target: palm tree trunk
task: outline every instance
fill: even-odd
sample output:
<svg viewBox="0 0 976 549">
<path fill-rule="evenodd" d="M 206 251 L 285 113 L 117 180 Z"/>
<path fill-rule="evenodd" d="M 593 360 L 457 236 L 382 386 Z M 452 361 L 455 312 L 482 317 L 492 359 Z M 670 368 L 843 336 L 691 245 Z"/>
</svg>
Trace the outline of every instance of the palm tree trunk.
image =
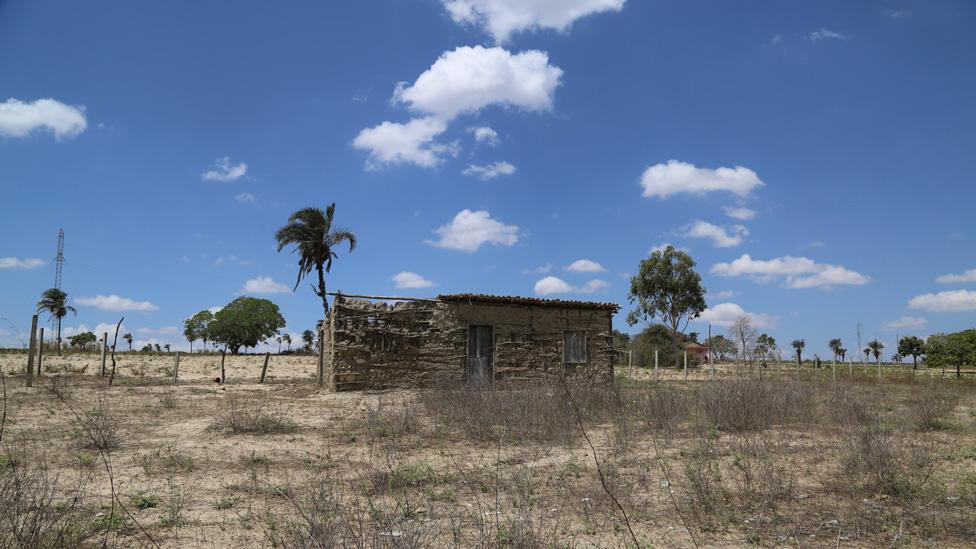
<svg viewBox="0 0 976 549">
<path fill-rule="evenodd" d="M 61 318 L 62 317 L 58 316 L 57 325 L 57 356 L 61 357 Z"/>
<path fill-rule="evenodd" d="M 318 280 L 319 294 L 322 300 L 323 304 L 324 315 L 323 319 L 328 317 L 329 310 L 328 297 L 326 293 L 326 288 L 324 276 L 323 267 L 321 263 L 316 265 Z"/>
</svg>

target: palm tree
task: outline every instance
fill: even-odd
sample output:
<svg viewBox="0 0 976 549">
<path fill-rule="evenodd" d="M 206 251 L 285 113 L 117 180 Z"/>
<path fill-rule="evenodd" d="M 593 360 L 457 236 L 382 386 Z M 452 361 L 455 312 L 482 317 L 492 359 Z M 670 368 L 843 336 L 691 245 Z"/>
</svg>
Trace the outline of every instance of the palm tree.
<svg viewBox="0 0 976 549">
<path fill-rule="evenodd" d="M 287 345 L 287 349 L 290 353 L 290 346 L 292 342 L 292 338 L 291 338 L 290 334 L 286 333 L 282 334 L 281 338 Z M 279 351 L 280 353 L 280 348 Z"/>
<path fill-rule="evenodd" d="M 314 333 L 310 330 L 304 330 L 302 335 L 302 339 L 308 351 L 311 351 L 314 341 L 315 337 Z"/>
<path fill-rule="evenodd" d="M 311 273 L 313 269 L 317 272 L 318 282 L 315 292 L 322 300 L 324 312 L 327 318 L 329 310 L 324 273 L 330 272 L 333 259 L 338 258 L 335 249 L 343 242 L 348 243 L 350 253 L 355 249 L 357 237 L 350 231 L 340 228 L 332 229 L 336 203 L 331 203 L 324 211 L 318 208 L 305 208 L 295 212 L 289 217 L 288 224 L 278 230 L 275 235 L 279 252 L 289 245 L 293 245 L 300 256 L 298 264 L 299 270 L 294 290 L 305 276 Z"/>
<path fill-rule="evenodd" d="M 872 349 L 868 346 L 863 349 L 863 353 L 865 357 L 865 363 L 869 360 Z"/>
<path fill-rule="evenodd" d="M 837 352 L 840 357 L 841 362 L 843 362 L 844 361 L 846 356 L 847 350 L 847 349 L 842 347 L 837 350 Z"/>
<path fill-rule="evenodd" d="M 829 340 L 828 346 L 834 355 L 835 362 L 840 354 L 840 350 L 842 347 L 842 340 L 838 338 Z"/>
<path fill-rule="evenodd" d="M 57 355 L 61 356 L 61 329 L 62 319 L 70 312 L 76 315 L 76 310 L 67 304 L 67 294 L 63 291 L 57 288 L 51 288 L 43 292 L 41 300 L 37 304 L 37 313 L 45 312 L 49 313 L 51 318 L 57 318 L 57 330 L 56 334 L 57 348 Z"/>
<path fill-rule="evenodd" d="M 882 351 L 885 347 L 883 343 L 876 339 L 871 341 L 867 345 L 866 350 L 871 352 L 874 356 L 880 367 L 880 357 Z"/>
<path fill-rule="evenodd" d="M 123 337 L 123 339 L 127 342 L 129 347 L 129 350 L 131 353 L 132 349 L 133 337 L 131 333 L 126 333 Z"/>
<path fill-rule="evenodd" d="M 797 339 L 799 340 L 794 340 L 791 344 L 795 350 L 798 364 L 802 363 L 802 351 L 805 347 L 805 340 L 801 339 Z"/>
<path fill-rule="evenodd" d="M 281 335 L 280 334 L 275 337 L 275 339 L 278 344 L 278 354 L 282 353 L 281 352 L 281 345 L 283 340 Z"/>
</svg>

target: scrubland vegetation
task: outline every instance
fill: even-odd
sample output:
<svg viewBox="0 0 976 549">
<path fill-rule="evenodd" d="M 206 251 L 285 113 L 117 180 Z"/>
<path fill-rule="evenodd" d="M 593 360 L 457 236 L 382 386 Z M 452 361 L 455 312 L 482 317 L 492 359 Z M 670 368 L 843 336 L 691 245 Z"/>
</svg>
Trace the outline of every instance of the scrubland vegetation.
<svg viewBox="0 0 976 549">
<path fill-rule="evenodd" d="M 417 391 L 330 394 L 316 389 L 314 357 L 281 357 L 268 384 L 260 385 L 238 356 L 225 386 L 208 380 L 216 356 L 185 357 L 186 382 L 173 386 L 151 367 L 124 364 L 113 388 L 91 372 L 47 374 L 29 390 L 5 363 L 6 414 L 0 447 L 0 547 L 156 546 L 177 547 L 263 546 L 268 547 L 482 547 L 783 546 L 969 546 L 976 537 L 976 394 L 971 380 L 886 373 L 880 384 L 870 371 L 832 381 L 829 371 L 742 369 L 721 365 L 713 382 L 703 370 L 687 383 L 673 370 L 662 370 L 662 382 L 650 382 L 647 370 L 602 388 L 555 383 L 472 392 L 450 386 Z"/>
</svg>

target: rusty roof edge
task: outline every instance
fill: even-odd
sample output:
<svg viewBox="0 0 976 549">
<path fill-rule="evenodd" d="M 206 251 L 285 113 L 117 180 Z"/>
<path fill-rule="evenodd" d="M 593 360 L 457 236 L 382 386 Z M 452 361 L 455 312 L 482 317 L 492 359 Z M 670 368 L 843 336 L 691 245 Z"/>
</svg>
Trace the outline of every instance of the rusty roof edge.
<svg viewBox="0 0 976 549">
<path fill-rule="evenodd" d="M 449 302 L 465 301 L 504 304 L 514 304 L 556 307 L 596 309 L 617 312 L 621 308 L 617 303 L 591 301 L 548 299 L 517 296 L 505 296 L 485 294 L 462 293 L 464 294 L 444 294 L 436 296 L 438 300 Z"/>
</svg>

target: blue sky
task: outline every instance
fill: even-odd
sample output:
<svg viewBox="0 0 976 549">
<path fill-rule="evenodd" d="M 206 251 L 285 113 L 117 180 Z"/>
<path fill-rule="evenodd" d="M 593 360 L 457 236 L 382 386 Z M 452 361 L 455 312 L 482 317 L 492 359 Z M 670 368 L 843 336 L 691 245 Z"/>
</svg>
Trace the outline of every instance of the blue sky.
<svg viewBox="0 0 976 549">
<path fill-rule="evenodd" d="M 654 246 L 669 243 L 690 250 L 704 279 L 714 331 L 746 313 L 782 344 L 805 337 L 809 352 L 825 352 L 827 339 L 840 336 L 852 350 L 859 322 L 865 339 L 964 329 L 976 321 L 976 186 L 971 165 L 976 152 L 976 6 L 967 1 L 793 2 L 402 0 L 389 2 L 0 2 L 0 197 L 0 345 L 18 345 L 40 292 L 52 285 L 57 231 L 66 230 L 64 285 L 79 313 L 65 322 L 72 329 L 116 322 L 121 314 L 138 341 L 170 342 L 179 348 L 181 320 L 200 309 L 223 305 L 244 292 L 278 302 L 293 334 L 313 326 L 321 305 L 304 283 L 294 295 L 295 257 L 275 250 L 272 234 L 296 208 L 337 203 L 337 222 L 357 233 L 361 244 L 352 254 L 342 253 L 329 280 L 329 289 L 355 293 L 422 296 L 467 291 L 618 302 L 626 308 L 627 278 Z M 615 326 L 633 331 L 619 314 Z"/>
</svg>

